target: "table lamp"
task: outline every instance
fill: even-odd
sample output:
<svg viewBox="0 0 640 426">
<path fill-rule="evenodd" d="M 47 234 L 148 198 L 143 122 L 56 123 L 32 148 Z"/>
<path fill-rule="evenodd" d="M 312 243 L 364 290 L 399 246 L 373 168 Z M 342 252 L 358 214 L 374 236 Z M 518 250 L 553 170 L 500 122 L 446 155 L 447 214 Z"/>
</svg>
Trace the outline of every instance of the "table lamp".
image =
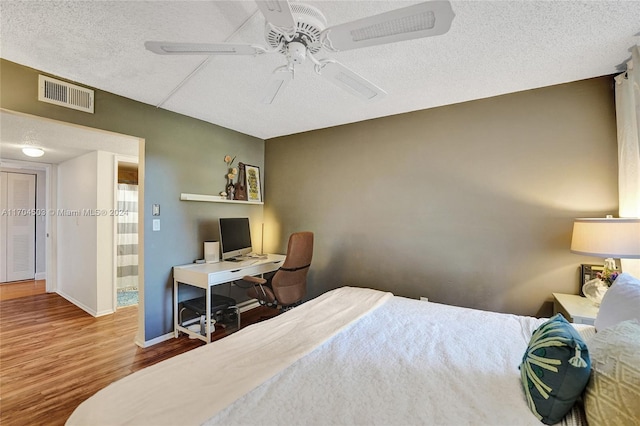
<svg viewBox="0 0 640 426">
<path fill-rule="evenodd" d="M 587 218 L 575 219 L 573 229 L 571 248 L 572 253 L 605 258 L 605 270 L 617 270 L 614 258 L 635 259 L 640 259 L 640 218 Z M 583 286 L 583 294 L 598 305 L 608 287 L 603 285 L 599 280 L 591 280 Z"/>
</svg>

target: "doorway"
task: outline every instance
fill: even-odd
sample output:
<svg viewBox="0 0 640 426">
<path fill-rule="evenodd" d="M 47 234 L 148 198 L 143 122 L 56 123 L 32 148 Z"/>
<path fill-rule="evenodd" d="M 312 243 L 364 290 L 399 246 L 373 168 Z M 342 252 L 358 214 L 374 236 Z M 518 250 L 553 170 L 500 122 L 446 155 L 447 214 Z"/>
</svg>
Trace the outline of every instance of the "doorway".
<svg viewBox="0 0 640 426">
<path fill-rule="evenodd" d="M 138 304 L 139 297 L 138 286 L 139 277 L 138 242 L 138 182 L 138 158 L 116 156 L 117 179 L 115 191 L 116 196 L 115 205 L 117 214 L 115 218 L 116 256 L 116 280 L 115 284 L 116 290 L 116 307 L 119 308 Z"/>
<path fill-rule="evenodd" d="M 35 249 L 36 227 L 36 174 L 9 172 L 1 171 L 0 176 L 0 234 L 0 283 L 18 281 L 31 280 L 35 278 Z"/>
<path fill-rule="evenodd" d="M 115 312 L 114 293 L 114 226 L 110 224 L 106 236 L 102 234 L 96 247 L 87 247 L 81 239 L 68 239 L 63 228 L 82 227 L 83 221 L 94 220 L 85 211 L 117 209 L 115 204 L 114 185 L 116 172 L 113 158 L 119 155 L 133 157 L 138 161 L 139 190 L 138 194 L 139 200 L 143 200 L 144 164 L 144 139 L 86 127 L 0 108 L 2 127 L 0 134 L 0 165 L 4 168 L 26 163 L 21 149 L 27 139 L 32 144 L 37 143 L 46 152 L 43 157 L 29 160 L 28 164 L 38 166 L 46 177 L 46 187 L 42 197 L 37 193 L 38 204 L 35 209 L 44 209 L 47 213 L 42 219 L 46 245 L 42 258 L 46 258 L 46 266 L 43 270 L 47 292 L 55 292 L 96 317 Z M 144 347 L 144 309 L 143 286 L 141 282 L 139 286 L 140 298 L 138 305 L 138 332 L 135 343 Z M 77 186 L 105 178 L 110 175 L 107 184 L 101 183 L 97 191 L 86 188 L 87 197 L 78 200 Z M 143 236 L 140 228 L 138 255 L 140 266 L 139 277 L 143 276 Z M 83 256 L 87 252 L 92 253 L 96 266 L 89 272 Z M 85 292 L 87 280 L 92 281 L 98 279 L 98 287 Z M 143 208 L 137 212 L 139 222 L 143 222 Z M 115 222 L 109 217 L 101 217 L 101 221 Z"/>
</svg>

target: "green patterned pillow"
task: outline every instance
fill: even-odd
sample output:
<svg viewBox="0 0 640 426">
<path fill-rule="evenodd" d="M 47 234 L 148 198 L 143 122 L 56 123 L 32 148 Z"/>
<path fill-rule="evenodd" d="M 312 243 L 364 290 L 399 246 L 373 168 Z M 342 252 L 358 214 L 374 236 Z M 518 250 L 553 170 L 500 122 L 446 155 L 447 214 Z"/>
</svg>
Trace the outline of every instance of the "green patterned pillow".
<svg viewBox="0 0 640 426">
<path fill-rule="evenodd" d="M 587 384 L 590 374 L 590 359 L 586 345 L 575 328 L 558 314 L 541 325 L 533 334 L 520 366 L 522 382 L 527 402 L 534 415 L 544 423 L 549 424 L 557 423 L 569 412 Z"/>
</svg>

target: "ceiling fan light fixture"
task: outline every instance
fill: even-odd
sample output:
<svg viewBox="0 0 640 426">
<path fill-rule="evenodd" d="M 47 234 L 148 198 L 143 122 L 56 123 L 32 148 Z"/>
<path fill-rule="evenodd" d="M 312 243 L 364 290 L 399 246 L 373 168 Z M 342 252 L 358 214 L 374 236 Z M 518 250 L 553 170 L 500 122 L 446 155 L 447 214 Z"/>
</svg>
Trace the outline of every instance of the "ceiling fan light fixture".
<svg viewBox="0 0 640 426">
<path fill-rule="evenodd" d="M 24 155 L 34 158 L 36 158 L 40 157 L 44 155 L 44 151 L 40 148 L 28 146 L 22 148 L 22 151 Z"/>
<path fill-rule="evenodd" d="M 287 0 L 256 0 L 259 10 L 265 18 L 265 38 L 268 48 L 257 45 L 222 43 L 185 43 L 146 41 L 144 46 L 151 52 L 162 55 L 254 55 L 276 53 L 284 55 L 288 65 L 278 68 L 266 86 L 266 93 L 261 100 L 263 104 L 272 104 L 293 77 L 294 66 L 303 64 L 307 58 L 312 62 L 316 72 L 339 87 L 366 101 L 378 100 L 387 94 L 384 90 L 333 59 L 318 60 L 313 57 L 323 48 L 335 52 L 440 35 L 449 31 L 455 15 L 448 0 L 432 0 L 329 27 L 323 13 L 313 6 Z M 205 61 L 170 93 L 169 97 L 204 65 Z"/>
</svg>

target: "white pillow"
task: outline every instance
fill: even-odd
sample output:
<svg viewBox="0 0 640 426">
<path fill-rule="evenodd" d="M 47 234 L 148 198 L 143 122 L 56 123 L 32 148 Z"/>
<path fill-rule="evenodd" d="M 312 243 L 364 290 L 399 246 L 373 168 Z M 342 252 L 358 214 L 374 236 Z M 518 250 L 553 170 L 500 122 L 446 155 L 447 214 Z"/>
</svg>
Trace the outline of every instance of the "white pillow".
<svg viewBox="0 0 640 426">
<path fill-rule="evenodd" d="M 627 273 L 622 273 L 617 278 L 605 294 L 601 303 L 600 308 L 595 321 L 595 326 L 597 331 L 613 326 L 623 321 L 635 319 L 640 322 L 640 280 Z"/>
<path fill-rule="evenodd" d="M 640 364 L 640 323 L 633 321 L 625 321 L 597 333 L 593 339 L 588 343 L 592 369 L 591 377 L 584 394 L 584 406 L 588 425 L 640 425 Z"/>
</svg>

